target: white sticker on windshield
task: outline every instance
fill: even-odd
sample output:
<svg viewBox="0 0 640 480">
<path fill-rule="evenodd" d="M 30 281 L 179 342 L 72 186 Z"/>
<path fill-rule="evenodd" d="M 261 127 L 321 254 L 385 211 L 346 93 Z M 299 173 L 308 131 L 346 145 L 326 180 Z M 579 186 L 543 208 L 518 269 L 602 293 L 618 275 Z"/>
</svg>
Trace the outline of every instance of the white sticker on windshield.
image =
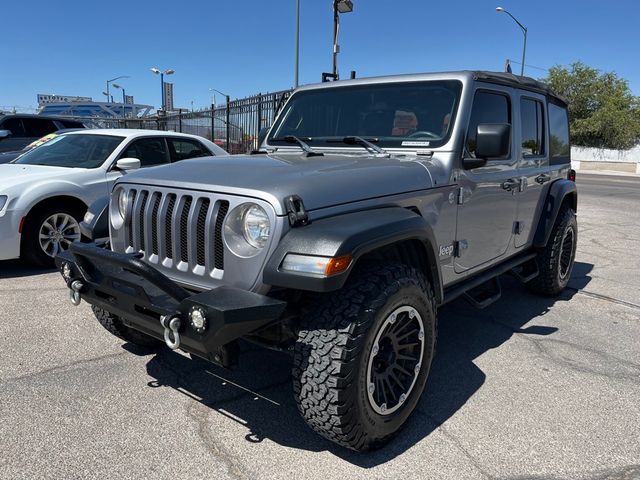
<svg viewBox="0 0 640 480">
<path fill-rule="evenodd" d="M 401 145 L 403 146 L 414 147 L 426 147 L 430 146 L 430 142 L 428 141 L 403 141 Z"/>
</svg>

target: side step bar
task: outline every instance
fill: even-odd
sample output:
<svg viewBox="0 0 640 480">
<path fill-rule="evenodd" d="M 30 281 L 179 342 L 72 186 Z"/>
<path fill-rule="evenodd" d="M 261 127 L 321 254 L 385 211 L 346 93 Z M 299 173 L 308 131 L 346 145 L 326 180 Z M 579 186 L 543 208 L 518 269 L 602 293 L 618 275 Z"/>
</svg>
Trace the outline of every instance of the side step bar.
<svg viewBox="0 0 640 480">
<path fill-rule="evenodd" d="M 444 297 L 443 305 L 463 295 L 469 291 L 529 261 L 536 257 L 536 253 L 531 253 L 525 255 L 516 257 L 488 270 L 483 272 L 472 278 L 459 284 L 454 285 L 445 290 Z"/>
<path fill-rule="evenodd" d="M 478 309 L 482 309 L 486 308 L 501 298 L 502 289 L 501 291 L 500 277 L 493 277 L 493 278 L 481 286 L 475 288 L 467 291 L 464 294 L 465 299 L 474 307 Z M 482 286 L 490 284 L 492 290 L 486 289 L 482 289 Z"/>
</svg>

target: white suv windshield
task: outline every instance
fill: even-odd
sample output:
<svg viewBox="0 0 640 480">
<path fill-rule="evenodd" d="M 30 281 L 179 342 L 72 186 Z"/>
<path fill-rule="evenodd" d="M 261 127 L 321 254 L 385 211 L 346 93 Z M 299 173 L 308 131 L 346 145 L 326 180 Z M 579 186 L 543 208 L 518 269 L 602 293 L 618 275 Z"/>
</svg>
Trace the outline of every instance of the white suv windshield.
<svg viewBox="0 0 640 480">
<path fill-rule="evenodd" d="M 406 83 L 373 84 L 302 91 L 295 94 L 285 108 L 268 141 L 269 145 L 284 145 L 292 143 L 284 139 L 294 136 L 316 147 L 339 145 L 345 137 L 361 137 L 381 147 L 436 147 L 444 144 L 448 137 L 460 97 L 461 83 L 457 81 L 426 81 Z"/>
<path fill-rule="evenodd" d="M 77 168 L 96 168 L 102 165 L 119 144 L 123 141 L 123 137 L 102 135 L 84 134 L 70 134 L 57 137 L 35 148 L 18 158 L 15 163 L 22 164 Z"/>
</svg>

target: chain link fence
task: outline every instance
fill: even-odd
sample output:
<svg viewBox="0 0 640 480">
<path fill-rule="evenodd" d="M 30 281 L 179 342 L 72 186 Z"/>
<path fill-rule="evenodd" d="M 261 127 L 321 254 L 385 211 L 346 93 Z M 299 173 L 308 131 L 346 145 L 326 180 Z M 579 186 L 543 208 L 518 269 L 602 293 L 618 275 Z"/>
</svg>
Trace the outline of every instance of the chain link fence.
<svg viewBox="0 0 640 480">
<path fill-rule="evenodd" d="M 83 122 L 86 126 L 96 128 L 128 128 L 173 131 L 196 135 L 209 139 L 232 154 L 245 153 L 258 148 L 258 135 L 261 129 L 268 127 L 272 124 L 276 116 L 292 92 L 291 90 L 284 90 L 230 101 L 227 105 L 213 106 L 209 109 L 194 111 L 181 110 L 164 115 L 140 118 L 69 117 Z"/>
</svg>

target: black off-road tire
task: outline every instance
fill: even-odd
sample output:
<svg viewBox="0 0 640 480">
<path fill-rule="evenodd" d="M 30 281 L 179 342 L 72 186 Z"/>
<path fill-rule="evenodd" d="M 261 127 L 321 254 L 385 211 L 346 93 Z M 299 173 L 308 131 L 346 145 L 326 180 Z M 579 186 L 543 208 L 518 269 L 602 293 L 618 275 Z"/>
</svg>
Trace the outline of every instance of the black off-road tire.
<svg viewBox="0 0 640 480">
<path fill-rule="evenodd" d="M 78 224 L 82 221 L 85 210 L 73 206 L 61 204 L 63 205 L 50 205 L 32 212 L 27 217 L 23 226 L 21 242 L 21 258 L 31 264 L 39 267 L 50 268 L 54 267 L 54 258 L 49 256 L 43 251 L 39 241 L 39 232 L 41 227 L 46 219 L 55 214 L 66 214 L 71 216 L 76 220 Z"/>
<path fill-rule="evenodd" d="M 570 279 L 576 253 L 578 233 L 576 217 L 575 213 L 570 206 L 564 205 L 559 213 L 546 246 L 540 250 L 536 259 L 539 275 L 526 284 L 529 290 L 535 293 L 547 296 L 555 296 L 561 293 L 566 287 Z M 572 248 L 567 255 L 567 248 Z"/>
<path fill-rule="evenodd" d="M 437 331 L 436 304 L 432 288 L 426 278 L 415 269 L 400 263 L 365 267 L 354 272 L 348 282 L 341 290 L 320 298 L 309 312 L 304 316 L 294 351 L 293 381 L 295 398 L 300 412 L 310 427 L 324 437 L 350 449 L 364 451 L 376 448 L 388 441 L 398 432 L 415 408 L 424 389 L 434 355 Z M 413 387 L 400 408 L 390 415 L 380 415 L 372 408 L 367 391 L 367 366 L 376 336 L 389 314 L 404 304 L 415 308 L 420 315 L 424 325 L 423 360 Z"/>
<path fill-rule="evenodd" d="M 108 332 L 121 339 L 133 344 L 149 348 L 159 348 L 164 344 L 156 339 L 134 329 L 130 328 L 123 324 L 122 320 L 117 316 L 105 310 L 94 305 L 92 305 L 92 309 L 95 316 L 99 322 Z"/>
</svg>

